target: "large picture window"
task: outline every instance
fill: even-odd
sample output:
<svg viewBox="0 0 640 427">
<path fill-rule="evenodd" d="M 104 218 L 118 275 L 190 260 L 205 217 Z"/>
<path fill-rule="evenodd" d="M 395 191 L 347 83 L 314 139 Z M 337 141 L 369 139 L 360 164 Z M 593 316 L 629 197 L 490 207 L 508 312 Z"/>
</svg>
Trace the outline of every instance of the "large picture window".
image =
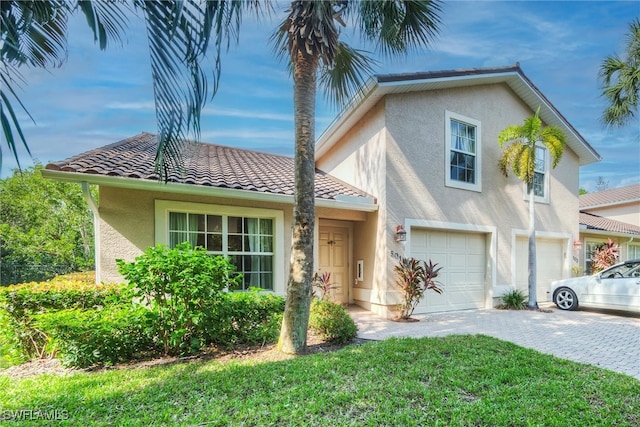
<svg viewBox="0 0 640 427">
<path fill-rule="evenodd" d="M 156 201 L 156 213 L 158 217 L 156 236 L 166 236 L 166 243 L 171 247 L 186 241 L 192 245 L 204 247 L 209 254 L 227 256 L 243 276 L 240 288 L 232 290 L 247 290 L 252 287 L 273 290 L 276 282 L 276 249 L 277 231 L 281 212 L 261 209 L 222 207 L 187 203 Z"/>
<path fill-rule="evenodd" d="M 477 191 L 481 191 L 480 160 L 480 122 L 476 120 L 469 118 L 447 111 L 445 115 L 446 119 L 446 185 L 452 187 Z"/>
</svg>

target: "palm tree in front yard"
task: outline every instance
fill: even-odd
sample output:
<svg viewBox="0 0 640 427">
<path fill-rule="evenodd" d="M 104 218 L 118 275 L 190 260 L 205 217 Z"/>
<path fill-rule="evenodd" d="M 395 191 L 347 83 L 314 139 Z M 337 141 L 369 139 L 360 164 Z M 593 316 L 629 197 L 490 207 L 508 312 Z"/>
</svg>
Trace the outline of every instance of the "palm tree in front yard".
<svg viewBox="0 0 640 427">
<path fill-rule="evenodd" d="M 54 0 L 47 2 L 31 2 L 4 0 L 0 10 L 0 67 L 11 72 L 2 75 L 0 97 L 2 126 L 10 150 L 16 157 L 18 143 L 27 144 L 9 98 L 24 108 L 12 86 L 21 79 L 20 68 L 24 66 L 60 66 L 66 56 L 67 39 L 66 24 L 68 17 L 81 10 L 101 47 L 105 48 L 108 41 L 119 41 L 125 32 L 130 9 L 142 15 L 145 21 L 150 52 L 159 140 L 156 162 L 157 172 L 164 177 L 182 165 L 182 151 L 189 140 L 199 140 L 201 111 L 208 98 L 214 94 L 219 81 L 221 49 L 237 40 L 244 12 L 271 13 L 271 2 L 266 0 L 222 1 L 176 1 L 90 2 L 75 0 Z M 340 41 L 340 28 L 352 23 L 363 40 L 372 44 L 375 50 L 389 58 L 403 55 L 412 49 L 427 48 L 439 30 L 440 0 L 410 1 L 362 1 L 352 0 L 308 1 L 292 1 L 286 15 L 273 37 L 277 52 L 289 63 L 293 78 L 295 135 L 295 189 L 291 265 L 287 288 L 286 306 L 278 348 L 287 353 L 301 353 L 305 350 L 313 276 L 314 188 L 315 166 L 315 102 L 318 85 L 327 91 L 333 101 L 341 105 L 360 87 L 371 72 L 373 62 L 365 52 L 354 49 Z M 211 55 L 215 65 L 207 73 L 202 64 Z"/>
<path fill-rule="evenodd" d="M 556 167 L 563 154 L 566 138 L 561 129 L 555 126 L 543 126 L 539 116 L 540 108 L 538 108 L 534 115 L 526 119 L 522 125 L 511 125 L 501 131 L 498 137 L 498 143 L 503 151 L 499 161 L 499 170 L 507 177 L 510 169 L 516 176 L 527 185 L 529 209 L 528 250 L 528 307 L 533 310 L 538 308 L 536 292 L 536 252 L 535 229 L 535 201 L 537 189 L 544 188 L 544 172 L 538 172 L 546 170 L 544 151 L 549 152 L 552 169 Z"/>
</svg>

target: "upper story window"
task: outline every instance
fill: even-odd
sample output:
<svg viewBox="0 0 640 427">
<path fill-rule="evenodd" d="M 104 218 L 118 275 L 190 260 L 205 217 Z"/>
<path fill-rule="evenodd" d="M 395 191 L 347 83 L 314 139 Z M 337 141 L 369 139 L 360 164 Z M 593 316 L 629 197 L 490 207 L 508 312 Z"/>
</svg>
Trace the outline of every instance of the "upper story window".
<svg viewBox="0 0 640 427">
<path fill-rule="evenodd" d="M 533 186 L 535 201 L 548 203 L 549 199 L 548 194 L 548 186 L 549 188 L 548 179 L 548 153 L 546 148 L 542 146 L 537 146 L 535 150 L 535 158 Z M 527 185 L 527 196 L 529 188 Z"/>
<path fill-rule="evenodd" d="M 446 110 L 445 117 L 446 126 L 445 131 L 446 146 L 445 157 L 446 164 L 445 185 L 451 187 L 477 191 L 481 191 L 481 129 L 479 121 Z"/>
<path fill-rule="evenodd" d="M 282 240 L 282 212 L 263 209 L 241 208 L 226 206 L 203 205 L 194 203 L 156 201 L 156 240 L 171 247 L 186 241 L 192 245 L 204 247 L 211 255 L 222 255 L 230 258 L 238 273 L 242 273 L 243 279 L 240 288 L 231 290 L 247 290 L 252 287 L 273 290 L 281 275 L 278 266 L 282 263 L 281 256 L 276 249 L 276 242 Z"/>
</svg>

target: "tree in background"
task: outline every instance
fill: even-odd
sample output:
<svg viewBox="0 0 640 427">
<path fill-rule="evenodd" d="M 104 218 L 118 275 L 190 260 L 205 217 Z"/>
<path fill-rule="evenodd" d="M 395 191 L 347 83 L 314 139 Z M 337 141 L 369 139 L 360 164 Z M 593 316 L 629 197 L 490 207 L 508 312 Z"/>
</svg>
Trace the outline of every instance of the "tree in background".
<svg viewBox="0 0 640 427">
<path fill-rule="evenodd" d="M 44 179 L 41 174 L 42 166 L 38 165 L 23 171 L 14 171 L 13 176 L 0 180 L 0 284 L 6 284 L 48 279 L 56 274 L 93 269 L 94 263 L 93 217 L 85 202 L 80 185 Z"/>
<path fill-rule="evenodd" d="M 65 61 L 67 43 L 66 22 L 71 13 L 82 12 L 102 49 L 106 48 L 108 41 L 119 41 L 126 28 L 128 8 L 144 16 L 148 35 L 159 136 L 155 170 L 165 179 L 170 171 L 183 168 L 182 151 L 190 139 L 199 140 L 201 111 L 209 97 L 214 95 L 219 82 L 222 47 L 238 41 L 243 13 L 250 11 L 261 15 L 272 12 L 272 3 L 266 0 L 226 1 L 136 1 L 132 3 L 59 0 L 46 2 L 4 1 L 0 5 L 0 58 L 9 78 L 1 74 L 8 91 L 1 94 L 2 125 L 10 149 L 17 158 L 16 143 L 27 145 L 7 94 L 19 101 L 11 85 L 20 79 L 20 66 L 56 66 Z M 440 1 L 367 1 L 330 0 L 324 1 L 292 1 L 284 19 L 273 36 L 277 52 L 288 64 L 293 77 L 295 144 L 295 178 L 291 262 L 283 324 L 278 348 L 287 353 L 301 353 L 305 348 L 313 279 L 314 184 L 315 170 L 315 104 L 317 88 L 321 86 L 336 103 L 342 104 L 360 87 L 371 72 L 373 62 L 365 52 L 354 49 L 340 40 L 341 30 L 349 21 L 365 42 L 372 44 L 375 50 L 389 58 L 405 54 L 411 49 L 428 47 L 439 29 Z M 212 53 L 214 66 L 209 77 L 202 65 Z"/>
<path fill-rule="evenodd" d="M 537 310 L 536 261 L 535 222 L 535 188 L 538 162 L 545 159 L 536 159 L 536 152 L 538 147 L 544 146 L 550 155 L 552 168 L 556 167 L 562 156 L 564 149 L 566 137 L 560 128 L 553 126 L 543 127 L 539 114 L 540 108 L 538 108 L 534 115 L 526 119 L 523 125 L 512 125 L 501 131 L 498 137 L 498 143 L 503 150 L 499 163 L 500 171 L 507 177 L 509 168 L 521 180 L 527 185 L 529 204 L 528 269 L 528 308 Z"/>
<path fill-rule="evenodd" d="M 624 57 L 616 55 L 605 58 L 600 67 L 599 76 L 601 82 L 602 92 L 608 103 L 607 107 L 602 116 L 602 120 L 606 126 L 623 126 L 629 124 L 636 117 L 640 93 L 640 19 L 636 18 L 630 23 L 627 35 L 627 44 Z M 637 119 L 634 124 L 638 125 Z"/>
</svg>

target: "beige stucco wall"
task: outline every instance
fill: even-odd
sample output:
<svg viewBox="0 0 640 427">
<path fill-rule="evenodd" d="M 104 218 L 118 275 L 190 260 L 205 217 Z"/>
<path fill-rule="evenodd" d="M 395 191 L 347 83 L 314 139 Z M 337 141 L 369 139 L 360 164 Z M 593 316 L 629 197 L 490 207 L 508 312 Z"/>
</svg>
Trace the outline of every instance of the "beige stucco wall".
<svg viewBox="0 0 640 427">
<path fill-rule="evenodd" d="M 634 202 L 632 203 L 622 204 L 613 206 L 596 208 L 585 209 L 585 212 L 587 212 L 614 220 L 638 226 L 640 226 L 640 202 Z"/>
<path fill-rule="evenodd" d="M 409 256 L 406 244 L 395 242 L 395 227 L 409 220 L 425 220 L 450 224 L 475 225 L 483 229 L 495 227 L 496 232 L 486 240 L 494 252 L 487 270 L 488 291 L 514 284 L 515 235 L 528 228 L 528 205 L 523 184 L 513 176 L 506 178 L 498 171 L 497 164 L 500 152 L 497 140 L 498 133 L 508 125 L 519 124 L 534 113 L 505 85 L 500 84 L 435 91 L 388 95 L 317 163 L 322 169 L 366 190 L 379 199 L 379 213 L 372 217 L 378 224 L 365 223 L 357 224 L 355 234 L 368 237 L 357 241 L 354 252 L 374 261 L 374 277 L 361 286 L 371 292 L 355 292 L 362 305 L 368 308 L 368 304 L 386 306 L 398 302 L 398 295 L 393 285 L 394 277 L 393 269 L 398 256 Z M 578 237 L 578 158 L 568 147 L 560 164 L 550 173 L 549 203 L 536 203 L 536 228 L 543 235 L 563 239 L 567 244 Z M 482 192 L 445 187 L 445 114 L 447 110 L 481 122 Z M 570 276 L 572 255 L 567 248 L 565 276 Z M 385 313 L 385 308 L 378 308 L 378 312 Z M 375 229 L 376 241 L 371 240 Z M 377 167 L 376 161 L 384 162 Z"/>
<path fill-rule="evenodd" d="M 365 308 L 381 314 L 386 314 L 387 296 L 390 280 L 394 279 L 389 275 L 387 255 L 389 251 L 387 235 L 386 220 L 387 213 L 386 190 L 388 183 L 386 176 L 386 140 L 388 136 L 385 127 L 384 99 L 362 117 L 357 124 L 350 129 L 341 140 L 322 156 L 316 159 L 316 163 L 319 168 L 330 173 L 334 176 L 363 190 L 377 199 L 378 211 L 367 214 L 366 221 L 354 223 L 353 264 L 362 259 L 364 266 L 364 280 L 354 285 L 352 291 L 353 299 L 355 303 Z"/>
<path fill-rule="evenodd" d="M 281 267 L 288 272 L 288 261 L 290 257 L 292 210 L 291 205 L 275 203 L 248 201 L 215 197 L 198 196 L 161 192 L 134 190 L 101 186 L 100 190 L 100 256 L 101 280 L 106 282 L 123 280 L 117 271 L 116 258 L 131 261 L 149 247 L 155 245 L 155 200 L 163 200 L 233 206 L 242 206 L 278 210 L 284 212 L 284 258 L 286 265 Z"/>
<path fill-rule="evenodd" d="M 387 100 L 387 126 L 390 136 L 387 146 L 387 198 L 389 209 L 388 226 L 413 218 L 459 224 L 470 224 L 497 227 L 497 273 L 494 285 L 512 285 L 513 278 L 511 260 L 514 255 L 512 232 L 528 228 L 528 202 L 525 198 L 525 187 L 515 176 L 506 178 L 498 171 L 497 164 L 501 151 L 497 142 L 498 133 L 510 124 L 520 124 L 533 113 L 505 84 L 389 96 Z M 482 133 L 481 147 L 482 153 L 482 192 L 445 187 L 445 110 L 480 121 Z M 560 164 L 551 172 L 549 185 L 550 203 L 536 203 L 536 229 L 542 233 L 578 236 L 578 158 L 568 147 Z"/>
</svg>

